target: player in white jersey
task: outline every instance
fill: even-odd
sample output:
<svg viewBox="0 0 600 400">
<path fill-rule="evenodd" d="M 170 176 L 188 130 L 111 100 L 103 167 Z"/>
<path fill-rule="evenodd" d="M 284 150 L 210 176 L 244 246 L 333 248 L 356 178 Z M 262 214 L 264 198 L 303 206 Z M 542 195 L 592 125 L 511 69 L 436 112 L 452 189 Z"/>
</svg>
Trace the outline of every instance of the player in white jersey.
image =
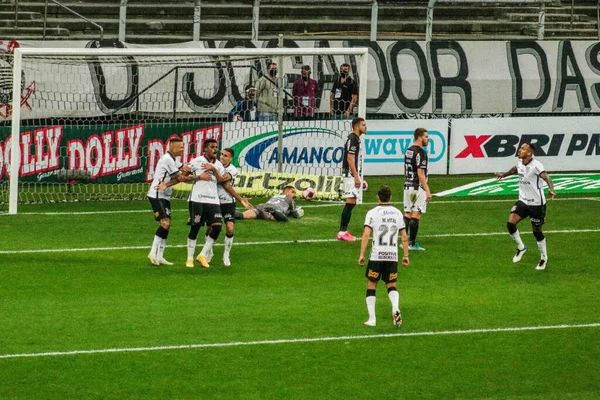
<svg viewBox="0 0 600 400">
<path fill-rule="evenodd" d="M 540 254 L 540 260 L 536 267 L 537 270 L 543 270 L 547 267 L 548 261 L 545 238 L 542 231 L 542 226 L 545 220 L 546 208 L 546 201 L 543 189 L 543 180 L 548 186 L 552 201 L 555 197 L 554 186 L 541 162 L 533 158 L 535 147 L 529 143 L 523 143 L 518 150 L 518 164 L 505 173 L 495 173 L 496 178 L 500 179 L 517 173 L 519 177 L 519 199 L 513 206 L 507 222 L 508 231 L 518 248 L 512 262 L 519 262 L 528 248 L 521 240 L 517 225 L 522 219 L 529 217 Z"/>
<path fill-rule="evenodd" d="M 206 241 L 197 259 L 205 269 L 210 267 L 206 257 L 211 252 L 215 241 L 218 237 L 220 233 L 222 224 L 222 217 L 219 198 L 218 194 L 217 183 L 220 177 L 224 173 L 224 169 L 217 157 L 218 147 L 218 143 L 215 139 L 209 138 L 204 141 L 203 148 L 204 155 L 196 157 L 190 161 L 190 166 L 194 175 L 198 175 L 202 173 L 207 173 L 211 175 L 211 179 L 207 181 L 195 181 L 190 192 L 189 200 L 189 217 L 188 224 L 191 226 L 187 242 L 187 259 L 185 265 L 190 268 L 194 268 L 194 256 L 197 237 L 201 226 L 205 224 L 211 230 L 210 234 L 206 237 Z"/>
<path fill-rule="evenodd" d="M 231 163 L 234 156 L 234 150 L 230 148 L 226 148 L 221 151 L 220 161 L 224 169 L 222 176 L 222 180 L 218 182 L 217 186 L 222 216 L 226 226 L 226 236 L 224 244 L 223 265 L 227 267 L 231 267 L 230 253 L 233 243 L 236 208 L 236 199 L 240 201 L 247 209 L 252 209 L 252 205 L 245 199 L 240 197 L 233 188 L 238 172 L 237 168 Z M 207 255 L 206 259 L 210 264 L 213 254 L 212 249 Z M 207 227 L 207 236 L 210 235 L 211 229 Z"/>
<path fill-rule="evenodd" d="M 409 266 L 409 252 L 407 236 L 402 212 L 390 204 L 391 196 L 391 189 L 387 186 L 381 186 L 377 194 L 378 206 L 368 211 L 365 220 L 358 262 L 361 266 L 365 265 L 365 254 L 371 233 L 373 237 L 370 256 L 365 274 L 367 281 L 366 301 L 369 318 L 365 323 L 366 326 L 376 326 L 376 316 L 375 311 L 377 282 L 382 279 L 386 284 L 389 299 L 392 305 L 393 326 L 400 327 L 402 323 L 401 313 L 399 307 L 399 294 L 396 287 L 398 268 L 398 237 L 401 232 L 402 247 L 403 251 L 402 265 Z"/>
<path fill-rule="evenodd" d="M 177 178 L 181 173 L 182 164 L 179 158 L 183 149 L 183 143 L 180 138 L 176 137 L 170 139 L 168 146 L 169 150 L 161 157 L 156 166 L 153 180 L 149 188 L 147 195 L 152 207 L 155 218 L 160 224 L 156 231 L 151 249 L 148 258 L 153 265 L 174 265 L 163 257 L 170 226 L 171 214 L 171 206 L 170 201 L 173 189 L 169 188 L 163 191 L 159 191 L 158 187 L 161 182 L 168 182 Z"/>
</svg>

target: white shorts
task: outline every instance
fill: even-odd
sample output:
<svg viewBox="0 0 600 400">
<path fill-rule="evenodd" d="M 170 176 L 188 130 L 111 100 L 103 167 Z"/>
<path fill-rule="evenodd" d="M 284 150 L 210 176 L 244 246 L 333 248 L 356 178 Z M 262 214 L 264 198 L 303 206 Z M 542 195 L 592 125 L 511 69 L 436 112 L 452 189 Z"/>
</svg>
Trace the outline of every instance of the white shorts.
<svg viewBox="0 0 600 400">
<path fill-rule="evenodd" d="M 420 188 L 416 189 L 412 188 L 404 189 L 404 213 L 410 213 L 418 211 L 425 214 L 427 205 L 426 198 L 426 193 L 424 189 Z"/>
<path fill-rule="evenodd" d="M 355 187 L 354 180 L 355 179 L 351 176 L 349 177 L 345 177 L 343 178 L 344 188 L 344 197 L 347 198 L 358 198 L 359 194 L 359 188 Z"/>
</svg>

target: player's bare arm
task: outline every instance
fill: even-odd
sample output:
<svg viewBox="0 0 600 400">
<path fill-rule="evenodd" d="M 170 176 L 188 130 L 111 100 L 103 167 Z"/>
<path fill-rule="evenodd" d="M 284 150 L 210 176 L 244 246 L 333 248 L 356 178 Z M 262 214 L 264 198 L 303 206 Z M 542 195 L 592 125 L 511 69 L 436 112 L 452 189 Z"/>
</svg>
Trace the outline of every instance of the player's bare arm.
<svg viewBox="0 0 600 400">
<path fill-rule="evenodd" d="M 545 171 L 540 174 L 540 178 L 544 180 L 548 186 L 548 192 L 551 196 L 551 200 L 554 200 L 556 195 L 555 191 L 554 190 L 554 186 L 552 181 L 546 171 Z"/>
<path fill-rule="evenodd" d="M 402 229 L 401 232 L 401 237 L 403 252 L 402 265 L 407 267 L 410 263 L 409 258 L 408 237 L 407 239 L 406 229 Z"/>
<path fill-rule="evenodd" d="M 495 177 L 499 180 L 505 178 L 505 177 L 513 175 L 517 173 L 517 167 L 515 166 L 504 173 L 495 173 Z"/>
<path fill-rule="evenodd" d="M 429 203 L 432 199 L 432 195 L 429 188 L 425 174 L 425 172 L 423 169 L 419 168 L 417 171 L 419 182 L 422 188 L 425 190 L 426 194 L 426 202 L 428 202 Z"/>
<path fill-rule="evenodd" d="M 254 208 L 252 204 L 245 198 L 241 197 L 235 190 L 228 180 L 223 184 L 223 188 L 237 200 L 243 205 L 246 209 L 251 210 Z M 226 175 L 232 176 L 231 175 L 227 173 Z"/>
<path fill-rule="evenodd" d="M 349 167 L 351 174 L 354 179 L 354 183 L 355 187 L 359 188 L 361 185 L 360 178 L 356 169 L 355 160 L 355 155 L 353 154 L 348 154 L 347 157 Z"/>
<path fill-rule="evenodd" d="M 372 230 L 372 228 L 368 226 L 365 226 L 361 240 L 361 244 L 360 253 L 358 261 L 359 266 L 364 266 L 365 264 L 365 254 L 369 240 Z M 408 247 L 406 247 L 406 251 L 408 251 Z"/>
</svg>

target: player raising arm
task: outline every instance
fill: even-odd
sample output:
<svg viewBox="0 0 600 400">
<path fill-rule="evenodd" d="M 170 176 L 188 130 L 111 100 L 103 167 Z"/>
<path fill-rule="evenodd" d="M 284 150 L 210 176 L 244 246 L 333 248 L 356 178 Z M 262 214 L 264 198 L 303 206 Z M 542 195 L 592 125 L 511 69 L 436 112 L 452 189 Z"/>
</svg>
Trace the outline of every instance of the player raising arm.
<svg viewBox="0 0 600 400">
<path fill-rule="evenodd" d="M 519 174 L 519 198 L 512 208 L 507 223 L 507 230 L 518 247 L 512 262 L 519 262 L 528 248 L 522 241 L 516 225 L 523 219 L 529 217 L 540 254 L 540 260 L 535 269 L 544 270 L 547 266 L 548 260 L 545 237 L 542 231 L 542 226 L 545 222 L 546 208 L 546 201 L 542 185 L 542 180 L 546 182 L 551 199 L 555 199 L 554 185 L 541 163 L 533 157 L 535 149 L 531 143 L 523 143 L 517 153 L 519 160 L 517 165 L 504 173 L 495 173 L 496 178 L 501 179 L 514 174 Z"/>
<path fill-rule="evenodd" d="M 385 281 L 392 307 L 393 323 L 395 327 L 401 327 L 402 321 L 399 305 L 399 294 L 396 287 L 398 271 L 398 236 L 401 231 L 403 255 L 402 265 L 409 266 L 409 253 L 407 237 L 402 212 L 390 204 L 391 196 L 391 189 L 387 186 L 382 186 L 378 191 L 377 196 L 378 206 L 370 210 L 366 215 L 358 262 L 361 266 L 365 265 L 365 254 L 371 233 L 373 236 L 371 252 L 365 274 L 367 281 L 366 301 L 369 318 L 364 324 L 368 326 L 376 326 L 376 316 L 375 311 L 377 282 L 381 280 Z"/>
</svg>

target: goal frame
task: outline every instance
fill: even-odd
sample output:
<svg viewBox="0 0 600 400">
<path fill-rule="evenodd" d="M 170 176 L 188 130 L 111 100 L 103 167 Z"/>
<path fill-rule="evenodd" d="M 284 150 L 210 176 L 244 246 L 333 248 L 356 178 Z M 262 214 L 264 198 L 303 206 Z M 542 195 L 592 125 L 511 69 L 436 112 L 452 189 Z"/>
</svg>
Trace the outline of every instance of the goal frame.
<svg viewBox="0 0 600 400">
<path fill-rule="evenodd" d="M 21 76 L 24 58 L 45 56 L 56 57 L 98 56 L 103 57 L 150 56 L 200 56 L 225 57 L 229 56 L 268 57 L 275 59 L 283 66 L 281 61 L 283 57 L 298 56 L 359 56 L 358 65 L 358 75 L 360 80 L 358 102 L 358 117 L 366 118 L 366 107 L 368 68 L 368 57 L 369 49 L 365 47 L 357 47 L 355 48 L 263 48 L 249 49 L 245 48 L 223 49 L 171 49 L 157 48 L 135 49 L 101 49 L 79 48 L 15 48 L 13 55 L 13 88 L 19 88 L 21 84 Z M 10 174 L 9 189 L 9 214 L 17 214 L 18 210 L 19 173 L 22 159 L 20 143 L 21 139 L 20 125 L 21 121 L 21 91 L 13 89 L 12 105 Z"/>
</svg>

